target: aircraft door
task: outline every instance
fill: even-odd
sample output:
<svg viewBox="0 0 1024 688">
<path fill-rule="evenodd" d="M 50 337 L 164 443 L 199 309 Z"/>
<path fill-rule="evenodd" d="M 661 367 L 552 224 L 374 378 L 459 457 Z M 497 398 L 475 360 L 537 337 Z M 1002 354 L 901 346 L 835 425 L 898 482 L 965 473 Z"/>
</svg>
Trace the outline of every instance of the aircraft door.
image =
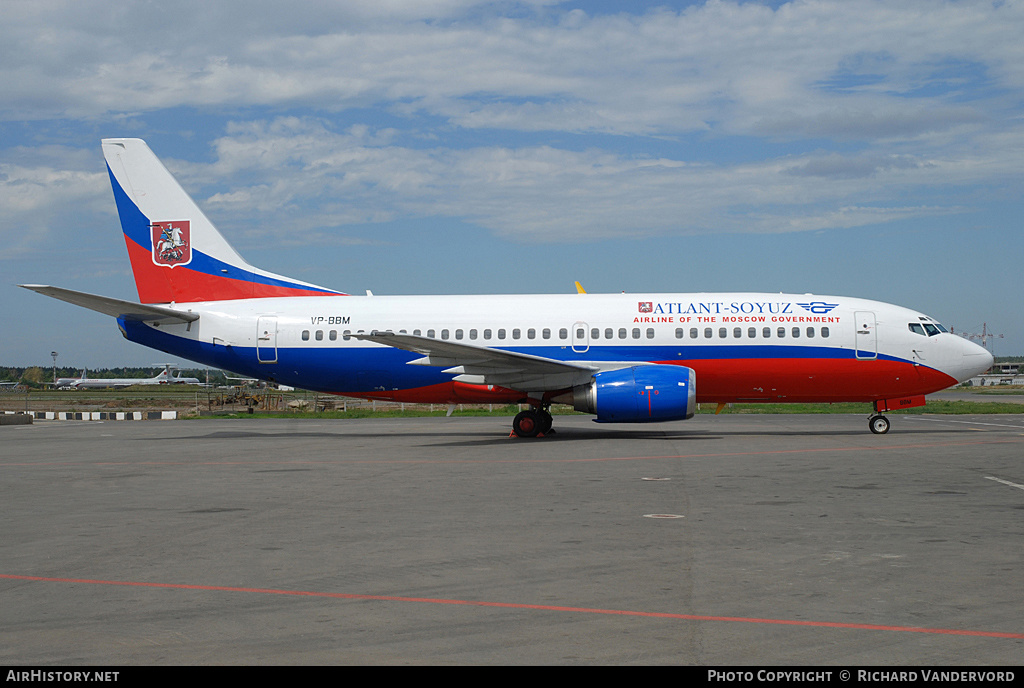
<svg viewBox="0 0 1024 688">
<path fill-rule="evenodd" d="M 256 345 L 257 355 L 257 359 L 259 363 L 277 363 L 277 318 L 273 316 L 262 316 L 258 318 L 257 329 L 257 341 Z"/>
<path fill-rule="evenodd" d="M 572 325 L 572 349 L 574 352 L 581 353 L 588 351 L 589 347 L 589 329 L 587 323 L 578 321 Z"/>
<path fill-rule="evenodd" d="M 875 360 L 877 356 L 877 331 L 875 313 L 870 311 L 856 311 L 855 316 L 855 357 L 860 360 Z"/>
</svg>

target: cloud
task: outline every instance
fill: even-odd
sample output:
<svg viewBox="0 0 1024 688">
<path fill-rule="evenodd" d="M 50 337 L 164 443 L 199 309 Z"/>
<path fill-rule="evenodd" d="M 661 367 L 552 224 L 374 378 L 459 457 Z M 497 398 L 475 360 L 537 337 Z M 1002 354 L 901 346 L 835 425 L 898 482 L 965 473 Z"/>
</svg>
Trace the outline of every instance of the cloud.
<svg viewBox="0 0 1024 688">
<path fill-rule="evenodd" d="M 57 237 L 63 238 L 82 226 L 82 217 L 92 218 L 93 213 L 112 215 L 108 197 L 104 198 L 108 184 L 101 162 L 86 155 L 84 151 L 49 145 L 37 148 L 21 147 L 8 150 L 5 160 L 0 160 L 0 240 L 4 247 L 4 259 L 15 259 L 24 254 L 53 244 Z M 88 233 L 79 236 L 79 241 L 88 243 Z"/>
<path fill-rule="evenodd" d="M 254 241 L 272 235 L 292 241 L 364 241 L 346 227 L 414 218 L 454 218 L 524 242 L 567 242 L 636 235 L 802 231 L 932 215 L 969 204 L 969 184 L 1020 185 L 1023 132 L 1018 112 L 1024 77 L 1024 5 L 1016 4 L 806 0 L 778 6 L 714 1 L 635 14 L 590 14 L 532 3 L 442 0 L 426 3 L 298 2 L 284 15 L 267 3 L 129 4 L 101 13 L 93 2 L 14 3 L 1 26 L 1 119 L 133 123 L 145 131 L 147 118 L 166 117 L 201 148 L 209 140 L 208 159 L 182 160 L 156 150 L 211 215 Z M 35 159 L 11 148 L 0 154 L 2 217 L 42 233 L 109 198 L 98 157 L 87 165 L 80 151 L 60 146 L 57 158 L 27 144 Z M 195 131 L 210 119 L 217 134 Z M 176 111 L 199 113 L 178 121 Z"/>
<path fill-rule="evenodd" d="M 870 176 L 890 170 L 912 170 L 935 163 L 919 160 L 912 156 L 889 154 L 875 154 L 852 156 L 846 156 L 834 153 L 809 157 L 800 164 L 786 169 L 786 173 L 798 176 L 813 176 L 837 179 L 849 179 Z"/>
<path fill-rule="evenodd" d="M 131 4 L 112 11 L 81 2 L 16 3 L 6 9 L 0 36 L 7 48 L 0 59 L 4 118 L 96 117 L 118 112 L 142 112 L 178 106 L 313 106 L 327 110 L 375 106 L 442 117 L 464 128 L 669 135 L 715 128 L 725 132 L 826 137 L 912 136 L 916 131 L 978 119 L 969 102 L 991 101 L 998 89 L 1019 89 L 1024 83 L 1024 9 L 1018 3 L 850 2 L 813 1 L 786 3 L 775 10 L 755 3 L 708 2 L 676 12 L 660 8 L 640 15 L 539 11 L 534 3 L 489 3 L 438 0 L 428 3 L 294 3 L 285 15 L 259 3 L 187 3 L 171 12 L 159 4 Z M 983 89 L 956 88 L 957 65 L 967 65 L 985 76 Z M 921 89 L 940 80 L 943 88 Z"/>
<path fill-rule="evenodd" d="M 170 166 L 196 194 L 209 187 L 217 190 L 203 197 L 200 204 L 243 235 L 319 241 L 346 226 L 427 217 L 461 219 L 521 242 L 577 242 L 622 236 L 785 232 L 846 227 L 962 211 L 955 202 L 906 205 L 907 196 L 962 174 L 962 163 L 897 154 L 867 153 L 848 155 L 818 152 L 803 156 L 729 165 L 689 162 L 677 159 L 615 154 L 597 149 L 569 151 L 547 146 L 415 149 L 394 144 L 365 125 L 334 133 L 322 120 L 289 117 L 271 121 L 237 122 L 214 145 L 216 157 L 210 164 L 176 163 Z"/>
</svg>

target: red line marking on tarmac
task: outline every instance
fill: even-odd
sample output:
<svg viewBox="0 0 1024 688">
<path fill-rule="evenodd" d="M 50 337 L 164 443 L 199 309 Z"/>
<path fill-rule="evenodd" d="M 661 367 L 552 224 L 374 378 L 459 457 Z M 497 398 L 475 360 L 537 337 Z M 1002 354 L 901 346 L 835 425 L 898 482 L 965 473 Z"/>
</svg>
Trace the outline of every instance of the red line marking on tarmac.
<svg viewBox="0 0 1024 688">
<path fill-rule="evenodd" d="M 698 621 L 712 621 L 865 630 L 870 630 L 1017 639 L 1024 639 L 1024 633 L 1019 633 L 914 627 L 886 625 L 739 617 L 682 614 L 563 606 L 412 597 L 286 590 L 242 587 L 82 579 L 0 574 L 0 579 L 41 582 L 159 588 L 168 589 L 265 594 L 351 600 L 421 603 L 593 614 Z"/>
</svg>

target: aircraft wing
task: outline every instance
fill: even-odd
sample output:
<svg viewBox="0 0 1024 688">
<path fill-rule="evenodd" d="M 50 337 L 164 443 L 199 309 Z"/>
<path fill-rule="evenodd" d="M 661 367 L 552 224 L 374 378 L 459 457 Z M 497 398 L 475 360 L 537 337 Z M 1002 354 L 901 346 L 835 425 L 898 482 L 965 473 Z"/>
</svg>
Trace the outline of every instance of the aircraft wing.
<svg viewBox="0 0 1024 688">
<path fill-rule="evenodd" d="M 407 364 L 443 367 L 445 373 L 456 374 L 455 380 L 469 384 L 485 384 L 532 392 L 559 390 L 588 382 L 598 367 L 498 349 L 412 335 L 389 332 L 374 331 L 368 334 L 351 334 L 352 337 L 422 354 L 423 358 L 412 360 Z"/>
<path fill-rule="evenodd" d="M 200 315 L 159 306 L 146 305 L 47 285 L 30 285 L 18 285 L 32 291 L 118 318 L 135 321 L 167 323 L 188 323 L 199 319 Z"/>
</svg>

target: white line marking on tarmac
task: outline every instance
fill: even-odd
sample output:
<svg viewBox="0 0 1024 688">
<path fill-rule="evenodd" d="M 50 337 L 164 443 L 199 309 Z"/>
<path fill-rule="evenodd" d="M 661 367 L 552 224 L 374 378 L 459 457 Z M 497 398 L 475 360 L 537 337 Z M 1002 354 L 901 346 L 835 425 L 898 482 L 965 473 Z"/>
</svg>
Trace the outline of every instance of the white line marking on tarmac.
<svg viewBox="0 0 1024 688">
<path fill-rule="evenodd" d="M 1007 427 L 1020 430 L 1024 430 L 1024 425 L 1011 425 L 1005 424 L 987 423 L 976 421 L 962 421 L 945 419 L 931 418 L 925 418 L 913 416 L 907 416 L 908 419 L 918 420 L 922 421 L 941 422 L 956 423 L 1002 427 Z"/>
<path fill-rule="evenodd" d="M 1024 485 L 1019 484 L 1015 483 L 995 477 L 987 476 L 984 478 L 995 481 L 1009 486 L 1011 486 L 1023 490 L 1024 490 Z"/>
</svg>

